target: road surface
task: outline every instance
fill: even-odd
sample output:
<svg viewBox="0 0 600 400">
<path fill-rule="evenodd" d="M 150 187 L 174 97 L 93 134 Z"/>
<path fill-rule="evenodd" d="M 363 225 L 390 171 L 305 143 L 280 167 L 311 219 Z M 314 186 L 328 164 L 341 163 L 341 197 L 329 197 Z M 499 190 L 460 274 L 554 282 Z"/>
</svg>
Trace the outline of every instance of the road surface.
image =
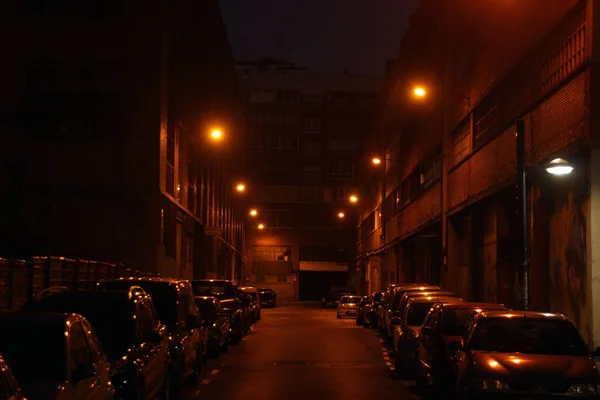
<svg viewBox="0 0 600 400">
<path fill-rule="evenodd" d="M 354 319 L 337 320 L 335 310 L 324 310 L 316 303 L 297 303 L 262 310 L 262 321 L 255 325 L 253 333 L 248 336 L 238 346 L 230 346 L 230 352 L 208 363 L 202 385 L 188 393 L 187 399 L 205 398 L 224 399 L 282 399 L 286 400 L 327 399 L 368 399 L 379 398 L 412 399 L 417 398 L 413 383 L 397 379 L 391 369 L 387 351 L 374 331 L 357 326 Z"/>
</svg>

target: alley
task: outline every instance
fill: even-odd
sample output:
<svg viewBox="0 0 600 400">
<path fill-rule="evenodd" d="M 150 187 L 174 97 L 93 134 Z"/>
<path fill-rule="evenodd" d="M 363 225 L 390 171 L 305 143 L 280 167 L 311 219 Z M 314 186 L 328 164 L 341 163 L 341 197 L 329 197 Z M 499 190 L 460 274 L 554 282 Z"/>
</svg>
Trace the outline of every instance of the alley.
<svg viewBox="0 0 600 400">
<path fill-rule="evenodd" d="M 255 326 L 255 332 L 239 345 L 230 347 L 229 353 L 210 363 L 203 385 L 188 398 L 242 399 L 261 398 L 290 400 L 312 398 L 343 399 L 374 398 L 415 398 L 409 383 L 395 378 L 385 362 L 380 341 L 374 331 L 356 326 L 354 318 L 340 320 L 336 319 L 334 310 L 323 310 L 315 303 L 299 303 L 291 305 L 284 305 L 273 310 L 263 309 L 262 321 Z"/>
</svg>

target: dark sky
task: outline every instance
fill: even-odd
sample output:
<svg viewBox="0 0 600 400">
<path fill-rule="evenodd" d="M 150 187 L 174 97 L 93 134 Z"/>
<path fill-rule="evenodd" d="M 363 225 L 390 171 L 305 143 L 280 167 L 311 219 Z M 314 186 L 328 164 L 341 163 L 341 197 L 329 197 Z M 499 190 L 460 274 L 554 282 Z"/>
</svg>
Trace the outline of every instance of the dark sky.
<svg viewBox="0 0 600 400">
<path fill-rule="evenodd" d="M 400 40 L 408 24 L 409 18 L 420 0 L 219 0 L 220 5 L 231 45 L 236 59 L 255 59 L 267 56 L 284 59 L 317 71 L 341 71 L 347 68 L 353 73 L 384 74 L 385 60 L 396 56 L 399 49 Z"/>
</svg>

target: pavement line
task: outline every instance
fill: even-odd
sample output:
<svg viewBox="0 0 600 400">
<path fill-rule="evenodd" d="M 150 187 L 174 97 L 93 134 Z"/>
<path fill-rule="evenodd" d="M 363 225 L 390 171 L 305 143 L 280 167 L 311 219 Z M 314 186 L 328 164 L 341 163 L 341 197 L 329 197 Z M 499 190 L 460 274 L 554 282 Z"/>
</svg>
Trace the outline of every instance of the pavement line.
<svg viewBox="0 0 600 400">
<path fill-rule="evenodd" d="M 219 373 L 219 369 L 216 369 L 211 371 L 211 375 L 215 375 Z"/>
<path fill-rule="evenodd" d="M 386 361 L 389 361 L 390 359 L 390 357 L 386 355 L 387 356 L 385 356 L 382 358 Z"/>
<path fill-rule="evenodd" d="M 211 379 L 207 378 L 201 381 L 202 386 L 203 385 L 206 385 L 210 383 Z"/>
<path fill-rule="evenodd" d="M 388 361 L 384 363 L 389 367 L 393 366 L 392 365 L 392 363 Z"/>
<path fill-rule="evenodd" d="M 390 354 L 389 353 L 387 350 L 383 349 L 382 350 L 382 354 L 386 356 Z"/>
</svg>

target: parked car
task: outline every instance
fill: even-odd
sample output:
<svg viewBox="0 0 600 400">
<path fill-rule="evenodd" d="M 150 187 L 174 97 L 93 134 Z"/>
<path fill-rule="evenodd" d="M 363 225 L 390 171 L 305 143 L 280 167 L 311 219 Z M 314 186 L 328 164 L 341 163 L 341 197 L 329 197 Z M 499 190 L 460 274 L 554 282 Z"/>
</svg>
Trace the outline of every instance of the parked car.
<svg viewBox="0 0 600 400">
<path fill-rule="evenodd" d="M 421 327 L 425 318 L 435 303 L 452 303 L 463 302 L 463 299 L 452 297 L 440 297 L 434 296 L 430 298 L 426 296 L 410 299 L 399 324 L 395 325 L 393 337 L 393 347 L 396 371 L 401 375 L 405 375 L 410 377 L 414 376 L 417 368 L 417 358 L 418 344 L 417 340 L 420 334 Z"/>
<path fill-rule="evenodd" d="M 351 295 L 345 295 L 347 296 L 342 296 L 338 304 L 337 313 L 337 318 L 340 319 L 345 316 L 349 316 L 356 317 L 358 310 L 358 304 L 361 300 L 361 296 Z"/>
<path fill-rule="evenodd" d="M 208 329 L 209 340 L 208 345 L 209 354 L 213 357 L 218 357 L 221 351 L 228 352 L 229 335 L 230 327 L 228 316 L 221 307 L 220 302 L 216 297 L 201 296 L 199 297 L 195 297 L 195 302 L 199 309 L 203 323 Z"/>
<path fill-rule="evenodd" d="M 221 301 L 221 306 L 224 312 L 227 314 L 230 326 L 230 342 L 234 344 L 238 343 L 242 338 L 245 332 L 245 325 L 244 320 L 243 307 L 240 301 L 236 299 L 229 299 Z"/>
<path fill-rule="evenodd" d="M 202 279 L 200 280 L 192 280 L 191 283 L 195 297 L 204 296 L 210 296 L 215 297 L 220 300 L 229 299 L 235 299 L 238 295 L 238 286 L 235 282 L 227 280 L 209 279 Z"/>
<path fill-rule="evenodd" d="M 133 287 L 128 291 L 76 291 L 52 293 L 29 304 L 26 309 L 34 311 L 75 313 L 84 316 L 91 324 L 107 356 L 111 369 L 111 380 L 117 391 L 117 395 L 125 399 L 141 399 L 168 398 L 170 387 L 170 359 L 168 338 L 166 334 L 166 327 L 157 319 L 151 297 L 139 287 Z"/>
<path fill-rule="evenodd" d="M 399 303 L 406 292 L 428 292 L 439 291 L 441 290 L 439 286 L 427 285 L 419 285 L 409 284 L 407 285 L 396 285 L 391 291 L 391 295 L 386 297 L 385 308 L 383 312 L 382 330 L 385 338 L 391 339 L 393 335 L 392 322 L 395 318 L 399 317 L 398 311 Z"/>
<path fill-rule="evenodd" d="M 250 295 L 243 292 L 244 291 L 239 291 L 237 298 L 242 305 L 244 312 L 245 320 L 247 331 L 250 330 L 252 325 L 257 322 L 257 318 L 256 305 L 253 299 Z"/>
<path fill-rule="evenodd" d="M 258 289 L 259 295 L 260 297 L 261 307 L 268 307 L 275 308 L 276 306 L 276 302 L 277 296 L 276 292 L 271 289 L 267 288 L 260 288 L 262 289 Z"/>
<path fill-rule="evenodd" d="M 364 317 L 363 326 L 366 327 L 377 328 L 377 309 L 380 305 L 383 297 L 383 292 L 375 292 L 369 296 L 370 303 L 366 304 L 364 308 Z"/>
<path fill-rule="evenodd" d="M 598 350 L 590 354 L 586 344 L 573 324 L 563 314 L 553 314 L 525 311 L 491 311 L 478 313 L 463 340 L 450 342 L 449 348 L 456 352 L 456 386 L 459 390 L 459 394 L 471 398 L 489 398 L 492 394 L 525 398 L 543 394 L 550 398 L 559 397 L 598 398 L 599 392 L 600 376 L 592 357 L 600 355 Z"/>
<path fill-rule="evenodd" d="M 83 317 L 77 314 L 57 313 L 23 312 L 0 312 L 0 352 L 10 367 L 25 396 L 32 400 L 67 400 L 76 399 L 107 400 L 115 398 L 115 390 L 110 379 L 110 365 L 102 348 L 89 322 Z"/>
<path fill-rule="evenodd" d="M 371 304 L 371 301 L 370 296 L 363 296 L 360 301 L 358 305 L 358 309 L 356 317 L 356 325 L 360 326 L 364 324 L 365 312 L 365 308 Z"/>
<path fill-rule="evenodd" d="M 240 288 L 241 291 L 252 297 L 252 298 L 254 305 L 254 309 L 255 317 L 256 321 L 261 319 L 261 301 L 259 293 L 256 287 L 248 286 Z"/>
<path fill-rule="evenodd" d="M 171 395 L 177 397 L 181 394 L 183 384 L 186 380 L 195 386 L 200 384 L 202 377 L 202 368 L 206 361 L 208 334 L 207 329 L 202 326 L 198 309 L 195 303 L 191 285 L 189 281 L 183 280 L 160 278 L 122 278 L 120 279 L 98 283 L 98 288 L 108 290 L 128 290 L 132 286 L 139 286 L 153 298 L 155 308 L 162 323 L 166 325 L 169 341 L 169 347 L 172 360 L 171 365 Z"/>
<path fill-rule="evenodd" d="M 323 308 L 337 308 L 338 303 L 344 293 L 340 293 L 335 292 L 325 295 L 321 300 L 321 304 Z"/>
<path fill-rule="evenodd" d="M 493 310 L 511 311 L 501 304 L 495 304 L 471 302 L 453 303 L 447 304 L 439 303 L 434 306 L 424 320 L 418 340 L 418 350 L 417 383 L 421 386 L 427 386 L 431 384 L 445 392 L 451 389 L 455 380 L 453 367 L 450 356 L 451 352 L 448 348 L 448 343 L 461 340 L 467 332 L 469 323 L 478 313 Z"/>
<path fill-rule="evenodd" d="M 0 353 L 0 399 L 7 400 L 26 400 L 21 390 L 19 385 L 14 376 L 11 369 L 5 361 Z"/>
</svg>

